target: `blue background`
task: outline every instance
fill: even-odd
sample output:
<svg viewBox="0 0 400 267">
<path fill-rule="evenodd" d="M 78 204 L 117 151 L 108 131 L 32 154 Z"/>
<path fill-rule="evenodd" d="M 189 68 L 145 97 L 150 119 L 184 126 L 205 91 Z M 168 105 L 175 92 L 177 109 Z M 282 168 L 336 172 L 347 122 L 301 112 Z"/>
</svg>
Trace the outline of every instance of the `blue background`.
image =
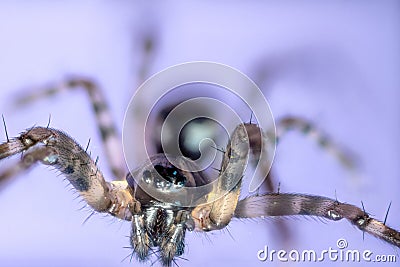
<svg viewBox="0 0 400 267">
<path fill-rule="evenodd" d="M 400 56 L 399 5 L 397 1 L 308 1 L 228 2 L 128 1 L 57 1 L 26 2 L 2 1 L 0 6 L 0 112 L 5 115 L 10 136 L 14 136 L 31 125 L 46 125 L 51 112 L 51 126 L 66 131 L 84 146 L 91 137 L 92 155 L 100 155 L 100 164 L 106 176 L 110 177 L 87 98 L 82 91 L 64 93 L 54 98 L 40 101 L 21 109 L 14 109 L 10 103 L 14 95 L 50 82 L 59 81 L 68 74 L 81 74 L 95 78 L 102 87 L 112 109 L 117 125 L 121 126 L 127 103 L 140 82 L 137 73 L 143 58 L 141 46 L 144 35 L 154 36 L 156 43 L 155 52 L 149 67 L 149 75 L 172 65 L 193 60 L 217 61 L 239 69 L 259 83 L 258 71 L 263 70 L 266 78 L 259 85 L 267 96 L 275 117 L 291 114 L 301 115 L 313 121 L 333 138 L 356 153 L 360 157 L 362 178 L 356 179 L 330 156 L 324 153 L 310 140 L 297 134 L 290 134 L 278 147 L 275 166 L 283 192 L 298 192 L 335 197 L 335 190 L 339 200 L 360 206 L 361 199 L 368 212 L 383 220 L 389 202 L 393 201 L 387 224 L 400 228 L 400 201 L 398 191 L 400 185 L 399 114 Z M 138 262 L 120 261 L 131 252 L 121 247 L 128 245 L 129 223 L 98 215 L 82 225 L 88 211 L 77 211 L 82 205 L 68 189 L 68 184 L 46 168 L 40 167 L 21 177 L 0 194 L 0 266 L 140 266 Z M 280 263 L 258 262 L 256 253 L 266 245 L 273 249 L 281 249 L 280 234 L 269 221 L 233 221 L 229 227 L 230 235 L 225 231 L 208 234 L 188 233 L 185 257 L 190 261 L 178 260 L 179 266 L 202 266 L 209 264 L 220 266 L 278 266 Z M 296 233 L 287 249 L 314 249 L 318 251 L 336 246 L 336 240 L 345 237 L 350 249 L 369 249 L 378 254 L 397 254 L 398 250 L 366 234 L 363 242 L 362 233 L 346 222 L 330 222 L 301 218 L 286 221 Z M 343 263 L 325 261 L 320 266 L 339 266 Z M 0 168 L 9 164 L 0 161 Z"/>
</svg>

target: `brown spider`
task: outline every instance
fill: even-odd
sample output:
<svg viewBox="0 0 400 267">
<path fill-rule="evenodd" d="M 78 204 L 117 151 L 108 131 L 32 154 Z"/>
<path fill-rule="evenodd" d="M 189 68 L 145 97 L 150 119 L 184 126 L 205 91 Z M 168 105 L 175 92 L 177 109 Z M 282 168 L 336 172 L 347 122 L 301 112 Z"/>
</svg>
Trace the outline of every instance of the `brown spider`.
<svg viewBox="0 0 400 267">
<path fill-rule="evenodd" d="M 35 98 L 52 94 L 62 89 L 71 89 L 80 88 L 87 91 L 93 107 L 115 181 L 107 182 L 97 166 L 97 159 L 93 160 L 85 149 L 65 133 L 59 130 L 48 127 L 32 127 L 14 138 L 9 138 L 6 130 L 7 141 L 0 145 L 0 160 L 22 153 L 21 159 L 15 164 L 0 171 L 0 185 L 4 185 L 7 181 L 39 163 L 53 167 L 63 174 L 86 202 L 95 212 L 108 214 L 131 223 L 130 243 L 134 254 L 139 261 L 147 261 L 153 253 L 157 254 L 163 266 L 170 266 L 176 257 L 180 257 L 185 251 L 185 231 L 211 231 L 223 229 L 229 224 L 232 218 L 261 218 L 281 216 L 316 216 L 335 221 L 345 219 L 361 230 L 400 248 L 400 233 L 372 217 L 363 209 L 325 197 L 303 194 L 289 194 L 279 192 L 253 195 L 239 200 L 243 176 L 251 149 L 256 159 L 259 155 L 259 148 L 261 140 L 261 130 L 256 124 L 248 123 L 241 124 L 236 127 L 226 148 L 216 184 L 206 195 L 197 196 L 188 194 L 189 202 L 196 205 L 184 206 L 174 201 L 177 195 L 187 194 L 186 188 L 203 186 L 214 180 L 202 172 L 188 172 L 184 162 L 175 166 L 170 163 L 164 154 L 156 154 L 134 170 L 130 170 L 124 179 L 126 172 L 116 128 L 109 118 L 109 111 L 101 92 L 93 82 L 87 79 L 71 78 L 60 87 L 50 88 L 35 94 L 26 96 L 22 101 L 30 101 Z M 287 130 L 295 128 L 308 132 L 314 130 L 310 124 L 297 118 L 285 118 L 277 122 L 277 128 Z M 158 192 L 164 192 L 170 197 L 169 201 L 161 202 L 142 188 L 147 186 Z M 320 138 L 322 146 L 334 148 L 326 138 Z M 347 160 L 338 153 L 341 160 Z"/>
</svg>

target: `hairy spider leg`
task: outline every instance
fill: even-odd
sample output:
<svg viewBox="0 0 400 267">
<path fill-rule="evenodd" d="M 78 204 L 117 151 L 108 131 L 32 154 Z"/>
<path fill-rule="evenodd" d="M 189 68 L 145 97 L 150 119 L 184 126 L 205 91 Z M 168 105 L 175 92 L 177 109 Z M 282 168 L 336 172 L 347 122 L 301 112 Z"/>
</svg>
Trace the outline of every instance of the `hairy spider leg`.
<svg viewBox="0 0 400 267">
<path fill-rule="evenodd" d="M 326 151 L 339 161 L 340 164 L 350 171 L 356 171 L 357 166 L 355 156 L 349 152 L 346 148 L 340 146 L 319 129 L 311 122 L 303 118 L 294 116 L 286 116 L 276 121 L 276 144 L 279 145 L 279 144 L 287 133 L 291 131 L 299 132 L 308 137 L 310 137 L 325 151 Z M 273 188 L 273 183 L 276 178 L 273 171 L 273 166 L 263 184 L 267 191 L 271 193 L 275 192 Z M 286 229 L 285 233 L 287 237 L 291 235 L 290 229 L 285 221 L 281 220 L 273 223 L 283 230 Z M 252 141 L 261 143 L 260 133 L 258 137 L 253 135 L 253 140 L 260 140 L 260 141 Z M 254 149 L 253 154 L 255 158 L 259 157 L 257 153 L 260 150 Z M 267 132 L 266 136 L 273 136 Z M 289 238 L 285 238 L 286 241 Z"/>
<path fill-rule="evenodd" d="M 195 230 L 202 231 L 209 231 L 221 229 L 227 226 L 232 218 L 239 198 L 242 178 L 248 161 L 250 147 L 249 138 L 247 133 L 247 129 L 253 127 L 258 127 L 253 124 L 241 124 L 236 127 L 232 135 L 231 139 L 226 148 L 221 166 L 221 171 L 218 177 L 218 181 L 217 185 L 208 195 L 209 201 L 205 204 L 200 205 L 193 209 L 192 214 L 195 225 Z"/>
<path fill-rule="evenodd" d="M 14 155 L 24 153 L 20 160 L 15 164 L 0 172 L 0 187 L 4 186 L 5 182 L 26 170 L 34 166 L 38 163 L 51 166 L 61 172 L 84 199 L 88 205 L 98 212 L 105 212 L 121 219 L 128 220 L 132 220 L 132 212 L 140 212 L 140 207 L 130 193 L 127 182 L 122 181 L 106 182 L 102 173 L 97 166 L 95 161 L 91 159 L 89 155 L 79 144 L 66 134 L 56 129 L 41 127 L 33 127 L 14 138 L 10 138 L 7 142 L 0 144 L 0 160 L 7 158 Z"/>
<path fill-rule="evenodd" d="M 79 77 L 72 77 L 57 84 L 52 85 L 30 92 L 26 92 L 16 99 L 17 105 L 25 105 L 37 100 L 55 95 L 64 91 L 70 91 L 78 89 L 87 92 L 92 107 L 95 114 L 97 127 L 101 136 L 103 145 L 109 166 L 116 181 L 124 179 L 127 171 L 126 165 L 123 154 L 122 143 L 119 131 L 115 124 L 106 100 L 99 86 L 91 79 Z"/>
<path fill-rule="evenodd" d="M 384 223 L 372 217 L 362 209 L 350 204 L 343 203 L 326 197 L 301 194 L 281 194 L 271 193 L 262 195 L 248 197 L 239 201 L 236 208 L 234 216 L 237 218 L 263 218 L 273 216 L 293 216 L 297 215 L 310 216 L 316 216 L 321 217 L 335 221 L 346 219 L 362 231 L 368 233 L 400 248 L 400 232 L 388 226 Z"/>
<path fill-rule="evenodd" d="M 333 142 L 326 134 L 321 131 L 310 122 L 303 118 L 292 116 L 286 116 L 276 121 L 276 142 L 278 146 L 287 132 L 292 131 L 296 131 L 310 137 L 326 151 L 333 155 L 346 169 L 354 170 L 356 166 L 354 155 L 350 154 L 347 150 Z M 263 136 L 262 133 L 258 133 L 255 131 L 261 129 L 252 128 L 249 135 L 251 137 L 250 142 L 252 150 L 256 163 L 259 156 Z M 274 178 L 272 167 L 263 185 L 269 193 L 274 194 L 273 185 L 272 177 Z M 274 221 L 275 225 L 283 230 L 284 230 L 286 236 L 291 236 L 290 229 L 283 220 L 276 222 Z M 265 136 L 272 136 L 268 131 Z"/>
</svg>

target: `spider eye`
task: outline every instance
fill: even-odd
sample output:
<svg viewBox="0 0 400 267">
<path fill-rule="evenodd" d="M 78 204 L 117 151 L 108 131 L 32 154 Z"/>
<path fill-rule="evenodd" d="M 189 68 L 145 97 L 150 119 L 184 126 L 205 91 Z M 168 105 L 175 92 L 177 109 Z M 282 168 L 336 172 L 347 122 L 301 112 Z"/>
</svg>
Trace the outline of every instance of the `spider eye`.
<svg viewBox="0 0 400 267">
<path fill-rule="evenodd" d="M 171 183 L 178 186 L 183 186 L 186 182 L 186 177 L 180 173 L 178 169 L 174 167 L 165 167 L 161 165 L 155 165 L 154 167 L 159 174 L 165 179 Z"/>
<path fill-rule="evenodd" d="M 152 176 L 150 171 L 149 170 L 145 170 L 143 173 L 143 177 L 144 181 L 148 184 L 150 184 L 152 180 Z"/>
</svg>

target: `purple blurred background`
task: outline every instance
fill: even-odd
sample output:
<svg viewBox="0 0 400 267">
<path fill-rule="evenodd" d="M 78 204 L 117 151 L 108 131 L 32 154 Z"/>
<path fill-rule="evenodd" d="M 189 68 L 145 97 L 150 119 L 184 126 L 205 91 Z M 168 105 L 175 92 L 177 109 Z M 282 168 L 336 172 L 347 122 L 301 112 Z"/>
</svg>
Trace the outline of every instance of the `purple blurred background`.
<svg viewBox="0 0 400 267">
<path fill-rule="evenodd" d="M 92 77 L 101 85 L 112 109 L 117 125 L 121 126 L 126 106 L 139 82 L 138 73 L 144 58 L 142 48 L 143 38 L 150 35 L 155 41 L 154 55 L 150 60 L 148 73 L 152 74 L 174 64 L 195 60 L 208 60 L 227 64 L 240 70 L 255 80 L 264 91 L 276 117 L 290 114 L 303 116 L 313 121 L 333 138 L 359 155 L 363 176 L 357 180 L 329 155 L 321 151 L 312 141 L 297 134 L 289 134 L 278 147 L 275 165 L 282 192 L 296 192 L 335 197 L 335 190 L 339 200 L 360 206 L 362 200 L 367 211 L 383 221 L 388 204 L 393 201 L 387 224 L 400 229 L 399 133 L 400 39 L 399 28 L 400 6 L 398 1 L 332 1 L 328 4 L 315 1 L 282 1 L 278 3 L 255 1 L 248 3 L 230 2 L 204 3 L 104 1 L 81 3 L 77 1 L 61 2 L 41 1 L 36 3 L 7 1 L 0 3 L 0 112 L 5 115 L 9 134 L 14 136 L 31 125 L 46 125 L 51 112 L 51 126 L 66 131 L 84 146 L 91 137 L 92 155 L 99 155 L 106 176 L 110 177 L 87 98 L 83 92 L 67 93 L 16 110 L 9 104 L 14 96 L 29 88 L 60 80 L 68 74 L 80 74 Z M 82 205 L 68 189 L 67 183 L 46 168 L 40 167 L 21 177 L 0 194 L 1 211 L 0 230 L 0 266 L 140 266 L 139 262 L 120 261 L 131 252 L 121 247 L 128 246 L 129 224 L 98 215 L 81 225 L 89 212 L 77 211 Z M 266 245 L 277 250 L 283 245 L 278 231 L 271 231 L 271 221 L 233 221 L 229 227 L 230 235 L 225 231 L 208 234 L 187 233 L 186 260 L 178 260 L 179 266 L 203 266 L 210 263 L 217 266 L 289 266 L 295 263 L 259 262 L 256 253 Z M 296 233 L 289 249 L 312 249 L 319 251 L 334 247 L 338 238 L 346 238 L 350 249 L 370 250 L 377 254 L 396 254 L 399 262 L 398 250 L 368 235 L 363 234 L 345 221 L 331 222 L 300 218 L 286 221 Z M 332 262 L 325 260 L 322 266 L 341 266 L 342 262 Z M 0 161 L 0 168 L 9 164 Z M 305 266 L 318 264 L 305 262 Z"/>
</svg>

